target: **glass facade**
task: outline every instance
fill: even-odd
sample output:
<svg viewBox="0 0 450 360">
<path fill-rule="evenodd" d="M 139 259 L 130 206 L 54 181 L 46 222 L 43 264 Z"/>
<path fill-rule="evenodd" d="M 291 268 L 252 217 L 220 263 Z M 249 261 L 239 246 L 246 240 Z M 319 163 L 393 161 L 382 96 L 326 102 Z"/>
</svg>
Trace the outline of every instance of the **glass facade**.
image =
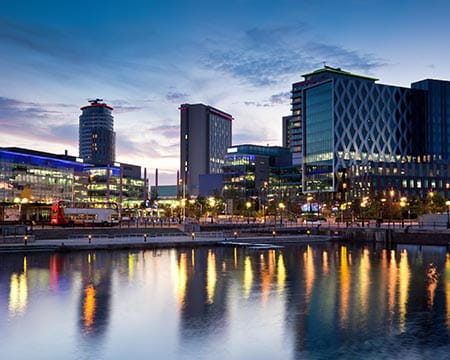
<svg viewBox="0 0 450 360">
<path fill-rule="evenodd" d="M 58 200 L 95 202 L 102 203 L 106 201 L 121 203 L 123 207 L 135 207 L 141 205 L 144 200 L 144 181 L 140 176 L 140 167 L 126 164 L 110 167 L 93 167 L 92 164 L 83 163 L 81 159 L 75 162 L 76 158 L 68 156 L 65 158 L 73 158 L 73 161 L 63 159 L 65 156 L 39 152 L 24 149 L 8 150 L 0 148 L 0 203 L 7 204 L 19 203 L 48 204 Z M 124 171 L 121 177 L 121 167 Z"/>
<path fill-rule="evenodd" d="M 224 158 L 226 154 L 227 149 L 231 144 L 231 121 L 215 114 L 210 112 L 209 117 L 209 173 L 214 174 L 221 173 L 221 169 L 224 163 Z"/>
<path fill-rule="evenodd" d="M 425 128 L 425 144 L 424 155 L 430 155 L 436 159 L 450 159 L 450 81 L 432 80 L 428 79 L 411 84 L 412 88 L 426 91 L 425 92 L 426 123 Z"/>
<path fill-rule="evenodd" d="M 329 191 L 333 189 L 333 93 L 332 82 L 325 83 L 305 90 L 305 122 L 304 141 L 305 147 L 304 156 L 304 187 L 305 191 Z"/>
<path fill-rule="evenodd" d="M 79 194 L 81 184 L 88 177 L 83 173 L 84 165 L 76 162 L 56 159 L 52 159 L 36 155 L 0 150 L 0 202 L 7 203 L 21 202 L 22 203 L 34 203 L 51 204 L 54 199 L 71 201 L 76 200 L 75 196 Z"/>
</svg>

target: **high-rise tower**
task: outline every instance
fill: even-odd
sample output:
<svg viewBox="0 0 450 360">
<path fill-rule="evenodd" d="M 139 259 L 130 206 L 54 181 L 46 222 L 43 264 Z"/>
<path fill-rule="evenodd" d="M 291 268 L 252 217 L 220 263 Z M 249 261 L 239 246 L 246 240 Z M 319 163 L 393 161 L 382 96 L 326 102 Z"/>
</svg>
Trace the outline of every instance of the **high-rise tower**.
<svg viewBox="0 0 450 360">
<path fill-rule="evenodd" d="M 86 161 L 101 165 L 112 164 L 115 160 L 115 133 L 113 129 L 113 120 L 112 112 L 113 108 L 102 102 L 102 99 L 89 100 L 90 105 L 81 107 L 82 113 L 79 118 L 79 153 L 81 158 Z"/>
<path fill-rule="evenodd" d="M 181 129 L 180 138 L 180 153 L 181 157 L 180 170 L 181 178 L 180 180 L 183 184 L 185 194 L 198 195 L 199 185 L 199 175 L 208 174 L 216 174 L 221 173 L 221 169 L 224 163 L 224 159 L 227 152 L 227 148 L 231 146 L 232 136 L 232 122 L 233 118 L 231 115 L 207 105 L 199 104 L 182 104 L 180 107 Z"/>
</svg>

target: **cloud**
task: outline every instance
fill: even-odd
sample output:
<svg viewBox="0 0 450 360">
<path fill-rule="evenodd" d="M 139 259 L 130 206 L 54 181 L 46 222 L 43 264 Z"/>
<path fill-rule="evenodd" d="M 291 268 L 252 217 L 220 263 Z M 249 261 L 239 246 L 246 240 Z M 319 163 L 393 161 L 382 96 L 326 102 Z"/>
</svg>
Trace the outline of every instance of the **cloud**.
<svg viewBox="0 0 450 360">
<path fill-rule="evenodd" d="M 288 104 L 290 101 L 291 93 L 289 92 L 282 92 L 280 93 L 274 94 L 270 96 L 269 101 L 272 104 Z"/>
<path fill-rule="evenodd" d="M 180 136 L 180 127 L 177 125 L 159 125 L 161 126 L 152 127 L 147 129 L 148 132 L 154 134 L 152 135 L 162 136 L 170 140 L 178 140 Z"/>
<path fill-rule="evenodd" d="M 307 38 L 307 27 L 304 23 L 295 25 L 267 28 L 253 28 L 241 33 L 239 37 L 232 39 L 225 38 L 221 39 L 207 39 L 205 43 L 206 53 L 203 62 L 206 67 L 225 73 L 255 86 L 267 86 L 287 81 L 287 79 L 304 71 L 308 71 L 318 67 L 325 61 L 331 65 L 339 66 L 353 71 L 358 70 L 368 71 L 386 65 L 386 62 L 372 54 L 362 54 L 355 50 L 351 50 L 335 44 L 326 44 L 319 42 L 302 40 Z"/>
<path fill-rule="evenodd" d="M 117 152 L 120 156 L 140 158 L 150 158 L 167 159 L 178 158 L 179 152 L 179 144 L 175 143 L 166 145 L 161 143 L 160 141 L 152 140 L 140 141 L 140 142 L 133 140 L 129 137 L 123 134 L 117 138 Z"/>
<path fill-rule="evenodd" d="M 130 103 L 129 101 L 120 99 L 115 99 L 117 100 L 105 100 L 106 103 L 110 105 L 114 108 L 114 113 L 120 114 L 122 113 L 126 113 L 130 112 L 139 111 L 145 108 L 144 106 L 137 106 Z"/>
<path fill-rule="evenodd" d="M 65 104 L 46 104 L 46 106 L 38 103 L 28 102 L 4 97 L 0 97 L 0 125 L 3 134 L 25 138 L 41 142 L 43 141 L 67 145 L 75 145 L 77 141 L 78 125 L 67 123 L 65 119 L 67 115 L 59 111 L 50 109 L 50 107 L 65 107 Z"/>
<path fill-rule="evenodd" d="M 166 100 L 170 101 L 171 102 L 179 103 L 187 101 L 187 98 L 190 96 L 186 93 L 178 92 L 168 92 L 166 95 Z"/>
<path fill-rule="evenodd" d="M 264 107 L 268 107 L 280 105 L 284 105 L 289 104 L 290 100 L 291 92 L 287 91 L 289 92 L 282 92 L 271 95 L 269 98 L 262 101 L 244 101 L 244 105 L 249 106 Z"/>
</svg>

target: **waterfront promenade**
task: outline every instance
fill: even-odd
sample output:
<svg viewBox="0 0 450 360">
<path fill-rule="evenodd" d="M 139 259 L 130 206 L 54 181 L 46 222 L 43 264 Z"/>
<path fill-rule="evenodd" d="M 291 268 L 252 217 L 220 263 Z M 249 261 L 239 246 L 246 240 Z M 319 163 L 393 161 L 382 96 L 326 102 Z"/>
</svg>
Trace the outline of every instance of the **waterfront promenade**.
<svg viewBox="0 0 450 360">
<path fill-rule="evenodd" d="M 148 236 L 132 233 L 124 235 L 116 235 L 111 236 L 106 234 L 92 235 L 82 235 L 73 237 L 58 239 L 41 239 L 35 240 L 31 236 L 27 238 L 26 245 L 24 241 L 13 243 L 4 243 L 0 244 L 0 252 L 70 251 L 85 250 L 99 250 L 103 249 L 108 250 L 138 248 L 140 249 L 190 247 L 225 245 L 225 243 L 256 244 L 272 244 L 281 245 L 285 244 L 308 243 L 324 242 L 336 239 L 330 236 L 324 235 L 309 235 L 305 234 L 291 235 L 235 236 L 230 236 L 222 232 L 212 232 L 187 235 L 181 232 L 179 233 L 155 234 Z"/>
</svg>

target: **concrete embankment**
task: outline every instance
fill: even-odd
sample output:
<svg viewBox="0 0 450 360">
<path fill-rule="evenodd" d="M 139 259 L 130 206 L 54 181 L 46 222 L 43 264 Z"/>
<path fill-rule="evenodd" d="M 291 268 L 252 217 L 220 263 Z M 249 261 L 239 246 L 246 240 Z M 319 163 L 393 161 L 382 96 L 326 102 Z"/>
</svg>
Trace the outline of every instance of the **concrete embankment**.
<svg viewBox="0 0 450 360">
<path fill-rule="evenodd" d="M 0 245 L 0 252 L 6 253 L 29 252 L 60 252 L 94 250 L 113 250 L 136 249 L 177 248 L 190 248 L 206 246 L 226 246 L 228 242 L 236 241 L 237 240 L 241 243 L 258 243 L 279 245 L 283 246 L 299 244 L 325 242 L 333 239 L 328 236 L 311 236 L 305 235 L 301 236 L 295 235 L 276 236 L 240 237 L 236 239 L 230 237 L 226 238 L 218 232 L 217 236 L 201 237 L 203 236 L 195 237 L 183 235 L 177 236 L 168 236 L 146 237 L 136 234 L 129 234 L 129 236 L 109 238 L 111 237 L 91 237 L 91 239 L 85 237 L 68 239 L 38 240 L 26 245 L 22 244 L 4 244 Z"/>
<path fill-rule="evenodd" d="M 383 243 L 389 246 L 393 244 L 429 245 L 450 246 L 450 232 L 445 230 L 407 229 L 409 228 L 397 229 L 375 228 L 352 228 L 350 229 L 338 229 L 334 231 L 343 239 L 347 241 L 368 242 L 378 242 Z"/>
</svg>

